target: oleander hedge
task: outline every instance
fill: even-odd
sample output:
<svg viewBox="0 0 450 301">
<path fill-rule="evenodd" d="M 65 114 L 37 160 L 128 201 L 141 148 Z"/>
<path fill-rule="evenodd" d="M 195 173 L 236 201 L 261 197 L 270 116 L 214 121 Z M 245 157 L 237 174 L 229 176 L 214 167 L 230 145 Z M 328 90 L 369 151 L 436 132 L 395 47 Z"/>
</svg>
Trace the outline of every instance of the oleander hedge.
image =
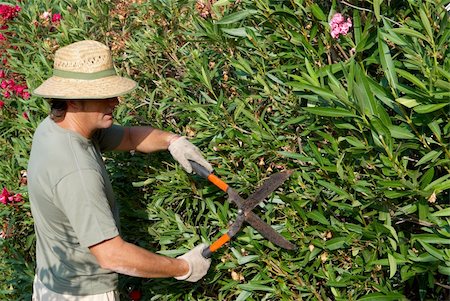
<svg viewBox="0 0 450 301">
<path fill-rule="evenodd" d="M 133 78 L 141 87 L 126 97 L 116 112 L 116 120 L 123 125 L 150 125 L 188 136 L 205 154 L 218 175 L 246 197 L 272 173 L 287 169 L 295 170 L 290 179 L 254 211 L 299 248 L 295 251 L 283 251 L 246 226 L 231 243 L 214 254 L 210 273 L 201 281 L 194 284 L 167 279 L 143 279 L 121 276 L 120 288 L 124 300 L 176 300 L 448 300 L 450 296 L 450 134 L 449 101 L 450 97 L 449 0 L 362 1 L 262 0 L 127 0 L 23 1 L 0 5 L 0 121 L 0 235 L 0 300 L 29 300 L 34 272 L 34 234 L 27 193 L 26 170 L 32 135 L 38 123 L 48 114 L 46 102 L 30 92 L 52 73 L 52 57 L 57 48 L 82 39 L 96 39 L 112 48 L 118 73 Z M 130 153 L 107 153 L 105 159 L 121 208 L 123 235 L 126 240 L 167 256 L 177 256 L 201 242 L 210 242 L 219 236 L 236 216 L 236 209 L 222 192 L 197 176 L 186 174 L 166 152 L 149 155 Z"/>
</svg>

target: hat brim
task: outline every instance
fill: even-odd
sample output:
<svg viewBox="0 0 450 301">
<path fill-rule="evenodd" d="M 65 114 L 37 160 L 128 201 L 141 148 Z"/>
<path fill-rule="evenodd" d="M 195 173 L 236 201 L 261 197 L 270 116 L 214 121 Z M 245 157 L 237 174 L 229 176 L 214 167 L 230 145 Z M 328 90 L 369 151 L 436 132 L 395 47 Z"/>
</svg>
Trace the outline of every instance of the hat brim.
<svg viewBox="0 0 450 301">
<path fill-rule="evenodd" d="M 53 76 L 48 79 L 32 92 L 32 94 L 40 97 L 58 99 L 87 99 L 105 99 L 120 96 L 132 92 L 137 87 L 137 83 L 130 79 L 114 75 L 93 80 L 85 80 L 65 78 Z"/>
</svg>

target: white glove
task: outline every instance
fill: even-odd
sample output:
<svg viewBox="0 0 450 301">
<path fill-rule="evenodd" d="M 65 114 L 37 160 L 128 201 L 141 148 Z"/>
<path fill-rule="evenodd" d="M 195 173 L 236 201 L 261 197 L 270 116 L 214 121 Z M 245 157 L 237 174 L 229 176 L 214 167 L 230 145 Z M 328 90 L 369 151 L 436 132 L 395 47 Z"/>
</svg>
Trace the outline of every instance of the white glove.
<svg viewBox="0 0 450 301">
<path fill-rule="evenodd" d="M 191 282 L 196 282 L 206 275 L 211 263 L 211 258 L 205 258 L 202 256 L 202 252 L 207 246 L 204 244 L 200 244 L 190 251 L 185 254 L 176 258 L 182 259 L 188 262 L 189 266 L 189 272 L 185 275 L 174 278 L 178 280 L 183 280 Z"/>
<path fill-rule="evenodd" d="M 209 171 L 213 170 L 212 166 L 205 160 L 202 154 L 198 148 L 187 140 L 186 137 L 181 137 L 170 143 L 168 148 L 173 158 L 178 161 L 181 165 L 188 173 L 192 173 L 192 167 L 188 160 L 194 161 L 204 167 Z"/>
</svg>

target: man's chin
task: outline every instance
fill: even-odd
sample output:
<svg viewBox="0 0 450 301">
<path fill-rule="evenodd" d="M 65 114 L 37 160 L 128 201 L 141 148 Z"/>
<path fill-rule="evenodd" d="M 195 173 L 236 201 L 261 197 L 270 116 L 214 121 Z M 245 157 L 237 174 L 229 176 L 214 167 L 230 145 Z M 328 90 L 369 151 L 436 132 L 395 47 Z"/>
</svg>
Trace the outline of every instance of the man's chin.
<svg viewBox="0 0 450 301">
<path fill-rule="evenodd" d="M 114 122 L 114 118 L 111 116 L 105 116 L 105 118 L 103 120 L 102 124 L 102 128 L 108 128 L 112 126 Z M 107 118 L 108 117 L 110 118 Z"/>
</svg>

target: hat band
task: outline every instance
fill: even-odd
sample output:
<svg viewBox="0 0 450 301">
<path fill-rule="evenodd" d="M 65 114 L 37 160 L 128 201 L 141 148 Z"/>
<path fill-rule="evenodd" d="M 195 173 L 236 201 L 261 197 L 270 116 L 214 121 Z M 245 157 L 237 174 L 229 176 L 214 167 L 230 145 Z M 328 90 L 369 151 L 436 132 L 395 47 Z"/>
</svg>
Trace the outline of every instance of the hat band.
<svg viewBox="0 0 450 301">
<path fill-rule="evenodd" d="M 101 71 L 92 73 L 87 73 L 79 72 L 67 71 L 55 69 L 53 71 L 53 75 L 56 76 L 64 78 L 74 79 L 85 80 L 94 80 L 99 79 L 105 77 L 116 75 L 116 71 L 112 68 L 105 70 Z"/>
</svg>

